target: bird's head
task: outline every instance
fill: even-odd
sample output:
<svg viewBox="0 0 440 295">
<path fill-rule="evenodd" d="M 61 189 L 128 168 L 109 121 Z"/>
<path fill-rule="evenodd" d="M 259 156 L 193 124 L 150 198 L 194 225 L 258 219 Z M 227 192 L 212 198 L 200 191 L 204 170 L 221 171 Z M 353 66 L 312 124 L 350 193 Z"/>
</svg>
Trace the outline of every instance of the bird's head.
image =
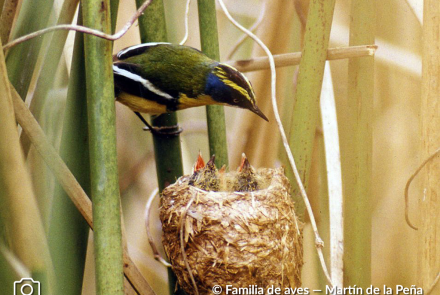
<svg viewBox="0 0 440 295">
<path fill-rule="evenodd" d="M 216 63 L 212 70 L 208 75 L 205 90 L 205 94 L 209 95 L 218 103 L 250 110 L 265 120 L 268 121 L 267 117 L 261 111 L 256 104 L 255 95 L 251 83 L 243 74 L 233 67 L 222 63 Z"/>
</svg>

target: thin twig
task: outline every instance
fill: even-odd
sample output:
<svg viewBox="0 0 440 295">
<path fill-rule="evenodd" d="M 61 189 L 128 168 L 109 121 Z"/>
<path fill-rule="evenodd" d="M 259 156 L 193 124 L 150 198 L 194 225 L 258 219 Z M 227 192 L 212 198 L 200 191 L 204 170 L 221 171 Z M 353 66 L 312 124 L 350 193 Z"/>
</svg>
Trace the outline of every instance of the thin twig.
<svg viewBox="0 0 440 295">
<path fill-rule="evenodd" d="M 350 58 L 370 56 L 374 55 L 378 47 L 377 45 L 362 45 L 358 46 L 354 46 L 333 48 L 329 48 L 327 55 L 327 60 L 333 60 Z M 246 72 L 269 69 L 270 67 L 269 58 L 265 56 L 266 57 L 257 57 L 250 59 L 234 61 L 232 60 L 224 62 L 230 65 L 242 72 Z M 276 68 L 282 67 L 298 65 L 300 63 L 302 52 L 295 52 L 293 53 L 288 53 L 276 55 L 273 55 L 275 63 Z"/>
<path fill-rule="evenodd" d="M 150 227 L 149 222 L 150 217 L 151 205 L 155 198 L 158 194 L 160 189 L 156 188 L 155 188 L 148 199 L 145 209 L 145 221 L 146 231 L 148 239 L 150 246 L 152 249 L 154 257 L 157 260 L 167 267 L 171 267 L 171 264 L 168 262 L 162 257 L 157 249 L 156 245 L 150 231 Z"/>
<path fill-rule="evenodd" d="M 428 295 L 433 291 L 433 290 L 439 281 L 440 279 L 440 272 L 439 272 L 433 282 L 429 289 L 423 294 Z"/>
<path fill-rule="evenodd" d="M 34 38 L 50 32 L 61 30 L 71 30 L 84 33 L 90 34 L 107 40 L 114 41 L 122 37 L 129 29 L 144 11 L 150 4 L 152 0 L 146 0 L 140 7 L 132 17 L 124 26 L 121 30 L 116 33 L 112 35 L 104 33 L 100 31 L 92 29 L 87 27 L 75 25 L 58 25 L 43 29 L 21 37 L 14 40 L 8 43 L 3 46 L 3 50 L 5 50 L 21 43 Z"/>
<path fill-rule="evenodd" d="M 312 209 L 298 171 L 291 151 L 288 142 L 281 120 L 277 106 L 276 95 L 276 74 L 274 58 L 270 51 L 267 47 L 259 38 L 239 24 L 229 13 L 223 1 L 224 0 L 218 0 L 220 5 L 228 19 L 239 29 L 250 36 L 266 53 L 269 59 L 271 71 L 271 82 L 272 100 L 273 110 L 283 143 L 285 149 L 297 183 L 307 209 L 311 223 L 315 236 L 315 244 L 321 264 L 323 270 L 329 284 L 333 286 L 322 252 L 323 242 L 319 235 L 318 229 L 316 223 Z"/>
<path fill-rule="evenodd" d="M 440 153 L 440 148 L 439 148 L 424 161 L 416 170 L 411 176 L 408 180 L 406 184 L 404 193 L 405 205 L 405 219 L 408 225 L 415 230 L 419 229 L 411 223 L 409 216 L 409 187 L 413 180 L 425 165 Z"/>
<path fill-rule="evenodd" d="M 192 273 L 192 270 L 188 262 L 187 257 L 185 250 L 184 240 L 183 236 L 183 232 L 184 224 L 186 219 L 186 215 L 188 211 L 190 206 L 191 206 L 195 199 L 195 196 L 193 195 L 182 213 L 180 223 L 180 240 L 181 252 L 185 266 L 187 270 L 194 288 L 195 294 L 199 295 L 198 288 L 195 281 L 194 277 Z"/>
<path fill-rule="evenodd" d="M 257 20 L 255 22 L 249 29 L 249 31 L 254 32 L 261 24 L 264 18 L 266 12 L 267 4 L 267 0 L 263 2 L 261 10 Z M 237 41 L 235 45 L 232 48 L 227 56 L 227 59 L 231 59 L 238 49 L 244 42 L 249 36 L 247 34 L 243 34 Z"/>
<path fill-rule="evenodd" d="M 191 0 L 187 0 L 186 10 L 185 15 L 184 21 L 185 27 L 185 33 L 184 37 L 180 43 L 178 44 L 180 45 L 184 45 L 187 41 L 189 34 L 189 26 L 188 22 L 189 18 L 189 11 Z"/>
</svg>

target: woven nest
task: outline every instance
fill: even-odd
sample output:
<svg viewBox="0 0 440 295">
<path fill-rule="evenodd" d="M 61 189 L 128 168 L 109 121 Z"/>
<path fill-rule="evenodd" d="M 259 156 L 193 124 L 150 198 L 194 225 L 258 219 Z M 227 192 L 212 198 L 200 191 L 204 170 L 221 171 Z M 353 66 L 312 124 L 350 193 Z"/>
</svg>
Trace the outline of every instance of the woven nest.
<svg viewBox="0 0 440 295">
<path fill-rule="evenodd" d="M 224 289 L 228 284 L 235 288 L 247 288 L 252 285 L 266 289 L 272 286 L 283 288 L 301 286 L 300 273 L 302 265 L 302 238 L 294 210 L 294 205 L 290 195 L 290 186 L 282 168 L 276 169 L 262 169 L 256 170 L 261 189 L 251 192 L 205 191 L 188 184 L 189 176 L 183 176 L 162 192 L 160 217 L 163 228 L 163 245 L 172 265 L 173 270 L 177 277 L 179 286 L 188 294 L 212 294 L 212 286 L 219 285 Z M 234 177 L 233 172 L 227 174 L 230 179 Z M 184 238 L 180 239 L 181 230 Z M 190 269 L 193 279 L 189 274 Z"/>
</svg>

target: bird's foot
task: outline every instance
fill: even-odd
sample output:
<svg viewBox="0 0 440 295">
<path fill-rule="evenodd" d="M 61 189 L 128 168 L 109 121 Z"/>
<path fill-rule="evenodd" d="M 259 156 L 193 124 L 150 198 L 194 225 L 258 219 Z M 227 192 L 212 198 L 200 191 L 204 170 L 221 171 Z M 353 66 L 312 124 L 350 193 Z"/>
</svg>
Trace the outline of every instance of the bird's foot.
<svg viewBox="0 0 440 295">
<path fill-rule="evenodd" d="M 151 131 L 152 134 L 157 136 L 168 137 L 172 137 L 177 136 L 184 130 L 178 126 L 180 125 L 166 126 L 158 127 L 154 126 L 154 127 L 148 124 L 148 125 L 143 128 L 143 130 L 147 131 Z"/>
<path fill-rule="evenodd" d="M 143 130 L 147 131 L 151 131 L 152 134 L 157 136 L 168 137 L 173 137 L 178 136 L 183 130 L 178 126 L 180 125 L 166 126 L 159 127 L 155 126 L 151 126 L 142 116 L 139 112 L 135 112 L 135 113 L 142 122 L 146 125 L 143 129 Z"/>
</svg>

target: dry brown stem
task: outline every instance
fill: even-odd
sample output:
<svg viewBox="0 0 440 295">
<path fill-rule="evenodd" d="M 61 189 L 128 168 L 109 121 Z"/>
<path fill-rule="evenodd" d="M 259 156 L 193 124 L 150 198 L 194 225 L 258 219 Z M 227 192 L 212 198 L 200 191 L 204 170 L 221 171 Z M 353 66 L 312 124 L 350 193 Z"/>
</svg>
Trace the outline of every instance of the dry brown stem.
<svg viewBox="0 0 440 295">
<path fill-rule="evenodd" d="M 3 10 L 2 8 L 0 19 L 0 37 L 3 43 L 5 43 L 9 41 L 10 34 L 14 23 L 14 19 L 15 19 L 17 15 L 17 10 L 19 13 L 19 9 L 17 9 L 20 5 L 21 0 L 8 0 L 4 2 Z"/>
<path fill-rule="evenodd" d="M 328 48 L 327 60 L 333 60 L 350 58 L 370 56 L 374 55 L 378 47 L 377 45 L 362 45 L 360 46 L 355 46 L 332 48 Z M 246 60 L 230 61 L 224 62 L 236 68 L 242 72 L 246 72 L 269 69 L 270 68 L 269 61 L 268 57 L 258 57 Z M 301 52 L 296 52 L 294 53 L 288 53 L 276 55 L 272 56 L 274 57 L 275 65 L 277 68 L 282 67 L 298 65 L 301 59 Z"/>
</svg>

